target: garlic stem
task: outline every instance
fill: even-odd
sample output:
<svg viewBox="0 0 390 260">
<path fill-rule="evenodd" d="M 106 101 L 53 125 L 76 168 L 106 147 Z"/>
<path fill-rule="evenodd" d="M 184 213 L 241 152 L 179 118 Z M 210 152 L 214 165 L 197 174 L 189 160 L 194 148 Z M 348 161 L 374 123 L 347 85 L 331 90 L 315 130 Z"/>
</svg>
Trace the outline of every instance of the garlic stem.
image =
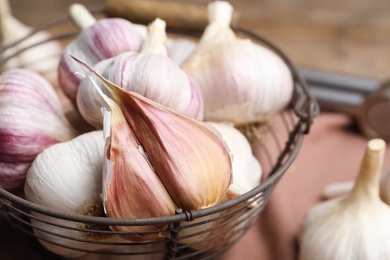
<svg viewBox="0 0 390 260">
<path fill-rule="evenodd" d="M 383 166 L 383 161 L 386 145 L 383 139 L 373 139 L 368 142 L 366 151 L 363 158 L 359 174 L 357 178 L 354 186 L 349 197 L 351 202 L 359 203 L 363 200 L 380 200 L 379 186 L 381 174 Z"/>
<path fill-rule="evenodd" d="M 233 9 L 232 5 L 228 2 L 224 1 L 214 1 L 208 5 L 208 17 L 209 23 L 218 24 L 225 27 L 230 27 L 230 24 L 232 19 L 233 13 Z"/>
<path fill-rule="evenodd" d="M 85 6 L 77 3 L 75 3 L 69 6 L 69 14 L 74 23 L 81 29 L 84 29 L 89 27 L 95 24 L 96 20 L 93 16 L 87 9 Z"/>
<path fill-rule="evenodd" d="M 148 25 L 148 35 L 145 40 L 142 47 L 141 51 L 142 53 L 151 54 L 158 54 L 167 55 L 167 49 L 165 45 L 166 41 L 167 41 L 166 28 L 166 23 L 165 21 L 158 18 Z"/>
<path fill-rule="evenodd" d="M 9 5 L 9 1 L 7 0 L 0 0 L 0 44 L 1 46 L 4 42 L 4 28 L 6 21 L 6 20 L 11 14 L 11 9 Z"/>
</svg>

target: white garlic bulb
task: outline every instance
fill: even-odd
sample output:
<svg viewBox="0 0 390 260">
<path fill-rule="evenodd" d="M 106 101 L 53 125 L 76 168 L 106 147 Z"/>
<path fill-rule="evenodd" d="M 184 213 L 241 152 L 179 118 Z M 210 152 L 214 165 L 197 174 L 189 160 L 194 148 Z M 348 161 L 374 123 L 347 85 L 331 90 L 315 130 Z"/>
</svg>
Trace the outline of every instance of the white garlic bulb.
<svg viewBox="0 0 390 260">
<path fill-rule="evenodd" d="M 366 151 L 362 162 L 360 171 L 352 191 L 345 196 L 323 202 L 310 209 L 305 218 L 302 224 L 299 239 L 300 247 L 299 260 L 345 260 L 368 259 L 383 260 L 390 259 L 390 227 L 388 224 L 390 217 L 390 207 L 382 201 L 379 196 L 379 182 L 383 164 L 383 160 L 386 144 L 383 139 L 373 139 L 368 142 Z"/>
<path fill-rule="evenodd" d="M 107 18 L 96 21 L 89 19 L 86 21 L 80 22 L 80 26 L 85 26 L 74 41 L 67 46 L 62 54 L 58 68 L 58 80 L 62 89 L 68 98 L 75 104 L 76 100 L 77 91 L 80 81 L 80 77 L 74 73 L 76 72 L 86 73 L 86 70 L 68 55 L 71 54 L 91 65 L 95 64 L 102 60 L 107 59 L 126 51 L 139 51 L 145 35 L 141 33 L 139 27 L 124 19 L 118 18 Z M 70 15 L 75 19 L 84 15 L 93 18 L 89 13 L 85 14 L 77 12 L 76 14 L 71 12 Z M 81 11 L 77 7 L 76 11 Z M 75 10 L 74 8 L 69 10 Z"/>
<path fill-rule="evenodd" d="M 37 157 L 28 171 L 24 188 L 26 199 L 36 204 L 44 206 L 48 208 L 72 214 L 96 216 L 104 216 L 103 207 L 100 197 L 102 186 L 102 173 L 104 149 L 103 131 L 95 131 L 83 134 L 69 141 L 54 145 L 46 149 L 41 153 Z M 90 250 L 103 248 L 103 245 L 82 242 L 60 237 L 64 236 L 94 241 L 102 241 L 110 239 L 110 235 L 100 237 L 96 234 L 69 229 L 72 228 L 81 228 L 88 232 L 88 226 L 79 223 L 52 217 L 32 212 L 32 214 L 36 216 L 41 220 L 47 221 L 53 225 L 37 220 L 31 219 L 32 223 L 35 228 L 34 233 L 38 236 L 53 242 L 67 246 Z M 39 241 L 49 250 L 59 255 L 63 256 L 72 257 L 84 254 L 84 253 L 54 245 L 43 240 Z M 56 224 L 66 226 L 70 228 L 63 228 L 54 226 Z M 59 236 L 55 236 L 40 229 L 52 232 Z"/>
<path fill-rule="evenodd" d="M 0 60 L 7 58 L 13 55 L 13 57 L 5 62 L 1 67 L 4 70 L 15 68 L 27 68 L 41 74 L 53 84 L 57 79 L 56 68 L 59 61 L 58 55 L 62 52 L 62 47 L 58 41 L 49 41 L 44 43 L 39 43 L 48 40 L 52 36 L 46 31 L 41 31 L 29 37 L 21 42 L 9 48 L 0 54 Z M 12 15 L 8 0 L 0 0 L 0 45 L 4 46 L 20 39 L 28 35 L 33 29 L 22 23 Z M 31 46 L 38 43 L 39 44 L 15 55 L 14 54 L 29 46 Z"/>
<path fill-rule="evenodd" d="M 124 52 L 112 58 L 97 63 L 93 68 L 107 79 L 123 88 L 124 90 L 136 92 L 156 102 L 197 119 L 203 119 L 203 100 L 199 88 L 191 78 L 172 60 L 167 56 L 165 24 L 163 20 L 157 19 L 149 25 L 149 32 L 147 37 L 143 43 L 141 52 Z M 77 98 L 77 105 L 80 113 L 85 120 L 98 129 L 102 129 L 103 122 L 100 107 L 104 106 L 104 102 L 91 83 L 89 79 L 86 78 L 81 81 L 78 91 Z M 97 81 L 103 91 L 108 94 L 104 86 Z"/>
<path fill-rule="evenodd" d="M 63 113 L 60 101 L 55 91 L 47 80 L 35 72 L 24 69 L 10 69 L 0 75 L 0 172 L 0 185 L 7 190 L 22 189 L 26 173 L 32 162 L 39 153 L 46 148 L 56 143 L 66 141 L 74 138 L 77 134 L 65 117 Z"/>
<path fill-rule="evenodd" d="M 293 81 L 289 69 L 280 57 L 268 49 L 247 39 L 238 38 L 229 26 L 234 8 L 226 1 L 215 1 L 208 4 L 209 23 L 200 39 L 199 43 L 193 54 L 182 64 L 182 69 L 195 79 L 201 89 L 204 100 L 205 120 L 217 122 L 224 121 L 232 122 L 236 126 L 244 125 L 255 122 L 266 122 L 276 113 L 288 105 L 293 93 Z"/>
<path fill-rule="evenodd" d="M 193 40 L 185 38 L 168 38 L 167 43 L 168 56 L 180 66 L 186 61 L 195 50 L 197 45 L 197 42 Z"/>
</svg>

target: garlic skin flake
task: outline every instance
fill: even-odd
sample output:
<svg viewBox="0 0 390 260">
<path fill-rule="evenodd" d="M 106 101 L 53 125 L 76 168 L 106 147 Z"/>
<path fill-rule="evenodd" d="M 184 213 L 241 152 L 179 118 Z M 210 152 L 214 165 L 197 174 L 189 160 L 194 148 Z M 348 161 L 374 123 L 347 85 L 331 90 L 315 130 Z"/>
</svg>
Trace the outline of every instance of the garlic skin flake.
<svg viewBox="0 0 390 260">
<path fill-rule="evenodd" d="M 134 91 L 156 102 L 173 109 L 200 120 L 203 119 L 203 99 L 197 84 L 171 59 L 167 56 L 165 24 L 163 20 L 157 19 L 148 26 L 149 32 L 147 37 L 144 42 L 140 53 L 134 52 L 124 52 L 112 58 L 104 60 L 93 66 L 94 70 L 110 81 L 118 85 L 126 91 Z M 80 84 L 77 96 L 77 105 L 81 115 L 86 121 L 98 129 L 102 129 L 102 117 L 100 109 L 104 102 L 94 87 L 91 86 L 92 82 L 87 79 L 83 79 Z M 103 85 L 99 83 L 93 75 L 91 75 L 106 95 L 110 95 Z"/>
<path fill-rule="evenodd" d="M 62 53 L 58 69 L 58 80 L 62 89 L 68 98 L 75 104 L 76 102 L 77 90 L 80 83 L 80 79 L 74 72 L 86 73 L 86 70 L 71 58 L 69 53 L 88 63 L 93 65 L 102 60 L 109 58 L 126 51 L 139 51 L 144 37 L 139 33 L 139 29 L 130 22 L 120 18 L 108 18 L 97 21 L 92 25 L 82 30 L 74 41 L 69 44 Z"/>
<path fill-rule="evenodd" d="M 323 260 L 341 260 L 372 259 L 381 260 L 390 259 L 390 227 L 387 222 L 390 218 L 390 207 L 379 199 L 379 182 L 383 164 L 383 160 L 386 144 L 383 139 L 373 139 L 368 142 L 367 149 L 363 158 L 360 171 L 351 193 L 345 196 L 330 200 L 319 204 L 310 209 L 302 224 L 299 239 L 300 247 L 299 260 L 310 260 L 314 259 Z"/>
<path fill-rule="evenodd" d="M 56 143 L 66 141 L 74 138 L 77 134 L 65 117 L 63 113 L 59 99 L 55 91 L 47 80 L 37 73 L 26 69 L 10 69 L 0 75 L 0 96 L 1 100 L 0 105 L 0 185 L 7 190 L 11 191 L 22 188 L 26 173 L 31 164 L 37 155 L 46 148 Z"/>
<path fill-rule="evenodd" d="M 204 100 L 205 120 L 215 122 L 228 121 L 237 126 L 255 122 L 266 122 L 275 114 L 288 105 L 292 96 L 293 90 L 293 80 L 288 68 L 281 58 L 268 49 L 247 39 L 238 38 L 229 26 L 234 8 L 226 1 L 215 1 L 208 4 L 209 24 L 206 28 L 194 52 L 182 65 L 182 69 L 195 79 L 201 89 Z"/>
<path fill-rule="evenodd" d="M 24 188 L 26 199 L 30 202 L 67 213 L 81 215 L 104 216 L 103 207 L 100 196 L 102 185 L 102 175 L 104 148 L 103 131 L 95 131 L 83 134 L 69 141 L 53 145 L 39 154 L 28 171 Z M 100 249 L 107 246 L 90 243 L 85 243 L 52 235 L 43 231 L 39 230 L 39 228 L 52 232 L 55 234 L 74 238 L 87 239 L 93 241 L 101 241 L 110 239 L 110 235 L 104 237 L 91 233 L 73 230 L 71 228 L 81 228 L 88 232 L 88 227 L 76 222 L 56 218 L 32 212 L 40 220 L 30 219 L 35 228 L 33 233 L 47 240 L 67 246 L 90 250 Z M 73 257 L 81 255 L 86 253 L 56 246 L 41 240 L 39 241 L 49 250 L 62 256 Z M 48 221 L 54 224 L 63 225 L 69 228 L 64 228 L 53 226 L 39 220 Z"/>
</svg>

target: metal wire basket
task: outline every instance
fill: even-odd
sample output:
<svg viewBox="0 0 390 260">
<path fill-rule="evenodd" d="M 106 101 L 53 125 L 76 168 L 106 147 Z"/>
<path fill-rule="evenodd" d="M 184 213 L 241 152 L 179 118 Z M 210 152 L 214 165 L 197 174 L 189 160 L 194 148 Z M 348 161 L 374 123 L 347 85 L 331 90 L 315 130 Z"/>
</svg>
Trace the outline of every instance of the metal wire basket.
<svg viewBox="0 0 390 260">
<path fill-rule="evenodd" d="M 304 80 L 299 74 L 296 68 L 286 55 L 277 47 L 266 39 L 245 29 L 238 28 L 237 33 L 249 37 L 254 41 L 267 46 L 281 57 L 289 67 L 295 82 L 295 94 L 290 106 L 282 112 L 268 125 L 264 127 L 265 137 L 252 145 L 254 153 L 261 163 L 263 170 L 263 180 L 256 188 L 234 199 L 209 208 L 188 212 L 177 209 L 175 215 L 143 219 L 115 219 L 103 217 L 95 217 L 70 214 L 37 205 L 10 193 L 0 187 L 0 211 L 18 234 L 30 245 L 36 249 L 44 258 L 55 259 L 64 259 L 59 255 L 81 255 L 86 252 L 85 259 L 108 259 L 107 256 L 128 257 L 125 259 L 213 259 L 230 249 L 256 221 L 264 208 L 273 190 L 295 159 L 301 147 L 304 137 L 309 131 L 313 118 L 319 111 L 318 105 Z M 1 56 L 0 65 L 11 60 L 29 49 L 42 45 L 46 41 L 26 43 L 36 32 L 53 29 L 55 33 L 51 40 L 61 41 L 65 45 L 79 33 L 66 15 L 37 28 L 24 38 L 5 46 L 0 49 Z M 160 224 L 166 228 L 147 232 L 167 233 L 166 239 L 145 243 L 135 243 L 121 239 L 116 235 L 124 233 L 112 231 L 111 226 L 146 226 Z M 22 44 L 21 48 L 15 52 L 8 53 L 10 48 Z M 104 15 L 104 11 L 94 11 L 94 15 Z M 59 57 L 42 57 L 42 59 L 57 58 Z M 55 68 L 45 76 L 55 72 Z M 85 230 L 85 226 L 91 227 Z M 93 238 L 103 238 L 98 240 Z"/>
</svg>

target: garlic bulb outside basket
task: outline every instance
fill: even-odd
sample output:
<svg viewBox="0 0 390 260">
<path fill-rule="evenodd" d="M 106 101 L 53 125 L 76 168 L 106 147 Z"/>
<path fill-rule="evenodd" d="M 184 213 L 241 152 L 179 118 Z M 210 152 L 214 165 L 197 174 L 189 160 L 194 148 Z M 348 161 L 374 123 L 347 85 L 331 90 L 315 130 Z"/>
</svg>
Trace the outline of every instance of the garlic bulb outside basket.
<svg viewBox="0 0 390 260">
<path fill-rule="evenodd" d="M 288 105 L 293 94 L 293 81 L 289 69 L 280 57 L 268 49 L 247 39 L 238 38 L 229 26 L 234 8 L 226 1 L 215 1 L 208 4 L 209 23 L 202 35 L 195 51 L 182 65 L 183 70 L 193 77 L 200 87 L 204 100 L 205 120 L 214 122 L 225 121 L 233 122 L 236 127 L 242 127 L 246 125 L 267 122 L 275 114 Z"/>
<path fill-rule="evenodd" d="M 167 56 L 165 24 L 163 20 L 157 19 L 148 26 L 148 35 L 143 44 L 141 52 L 124 52 L 114 57 L 100 62 L 93 66 L 93 69 L 112 82 L 118 85 L 127 91 L 134 91 L 156 102 L 180 112 L 198 119 L 203 119 L 203 99 L 196 83 L 184 72 L 180 68 L 174 61 Z M 89 79 L 85 78 L 80 84 L 77 96 L 77 105 L 81 115 L 85 120 L 98 129 L 102 129 L 103 121 L 100 107 L 104 106 L 104 102 L 93 86 Z M 102 84 L 97 81 L 95 76 L 95 81 L 99 84 L 102 89 L 108 96 L 109 94 Z"/>
<path fill-rule="evenodd" d="M 1 100 L 0 105 L 0 185 L 7 190 L 22 189 L 26 173 L 32 162 L 39 153 L 46 148 L 56 143 L 66 141 L 74 138 L 77 134 L 64 116 L 59 99 L 55 91 L 47 80 L 35 72 L 25 69 L 10 69 L 0 75 L 0 96 Z"/>
<path fill-rule="evenodd" d="M 366 151 L 363 158 L 360 171 L 353 188 L 352 192 L 344 196 L 321 203 L 309 210 L 302 224 L 299 239 L 300 247 L 299 260 L 310 260 L 314 259 L 321 260 L 341 260 L 372 259 L 381 260 L 390 259 L 390 227 L 388 224 L 390 217 L 390 209 L 388 205 L 381 201 L 379 194 L 379 186 L 380 176 L 383 165 L 383 160 L 386 144 L 383 139 L 373 139 L 368 142 Z"/>
</svg>

